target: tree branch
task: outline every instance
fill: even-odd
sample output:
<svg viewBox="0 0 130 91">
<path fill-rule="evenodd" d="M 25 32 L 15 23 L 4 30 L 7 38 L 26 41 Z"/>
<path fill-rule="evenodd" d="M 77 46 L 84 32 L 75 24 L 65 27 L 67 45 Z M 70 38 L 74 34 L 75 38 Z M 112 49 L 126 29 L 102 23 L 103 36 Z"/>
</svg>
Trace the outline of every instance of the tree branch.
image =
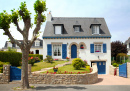
<svg viewBox="0 0 130 91">
<path fill-rule="evenodd" d="M 16 40 L 13 38 L 8 29 L 4 29 L 5 33 L 5 35 L 6 35 L 10 38 L 11 42 L 17 44 L 22 50 L 23 48 L 22 44 L 21 44 Z"/>
<path fill-rule="evenodd" d="M 13 23 L 17 26 L 17 30 L 22 34 L 23 34 L 23 32 L 20 28 L 17 20 Z"/>
</svg>

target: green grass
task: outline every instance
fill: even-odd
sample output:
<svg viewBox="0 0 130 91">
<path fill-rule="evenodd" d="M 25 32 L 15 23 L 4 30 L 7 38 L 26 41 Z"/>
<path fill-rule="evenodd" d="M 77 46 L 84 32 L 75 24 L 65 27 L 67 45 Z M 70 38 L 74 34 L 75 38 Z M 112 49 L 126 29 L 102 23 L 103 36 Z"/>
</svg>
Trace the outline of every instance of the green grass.
<svg viewBox="0 0 130 91">
<path fill-rule="evenodd" d="M 60 67 L 58 68 L 58 72 L 62 71 L 60 72 L 62 73 L 66 71 L 69 72 L 77 72 L 75 73 L 80 72 L 86 72 L 86 70 L 88 74 L 90 71 L 89 69 L 83 68 L 82 68 L 78 70 L 74 69 L 75 68 L 71 65 L 73 64 L 69 65 L 66 65 L 62 67 Z M 48 70 L 48 72 L 54 72 L 53 69 L 49 69 L 51 70 Z M 47 73 L 47 71 L 43 72 L 41 73 Z"/>
<path fill-rule="evenodd" d="M 46 68 L 53 67 L 59 64 L 62 64 L 69 61 L 53 61 L 53 63 L 43 62 L 35 63 L 31 68 L 31 70 L 32 72 L 42 70 L 40 69 Z M 17 67 L 20 68 L 22 67 Z"/>
</svg>

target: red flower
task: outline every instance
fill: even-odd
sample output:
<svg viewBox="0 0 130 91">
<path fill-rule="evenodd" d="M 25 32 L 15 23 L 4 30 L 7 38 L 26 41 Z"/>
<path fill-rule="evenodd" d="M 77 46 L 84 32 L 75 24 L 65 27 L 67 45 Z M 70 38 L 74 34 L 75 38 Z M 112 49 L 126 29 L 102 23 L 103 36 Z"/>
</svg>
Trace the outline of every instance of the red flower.
<svg viewBox="0 0 130 91">
<path fill-rule="evenodd" d="M 72 72 L 71 73 L 72 75 Z"/>
<path fill-rule="evenodd" d="M 85 48 L 83 46 L 80 48 Z"/>
<path fill-rule="evenodd" d="M 33 57 L 30 58 L 33 59 Z"/>
</svg>

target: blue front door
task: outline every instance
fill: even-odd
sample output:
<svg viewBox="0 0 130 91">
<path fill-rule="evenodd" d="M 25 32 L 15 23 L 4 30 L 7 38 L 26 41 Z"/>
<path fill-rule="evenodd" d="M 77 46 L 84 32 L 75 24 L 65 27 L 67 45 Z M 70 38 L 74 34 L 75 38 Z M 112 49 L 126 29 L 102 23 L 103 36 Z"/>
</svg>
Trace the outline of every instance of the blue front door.
<svg viewBox="0 0 130 91">
<path fill-rule="evenodd" d="M 77 47 L 74 43 L 71 47 L 71 58 L 77 58 Z"/>
<path fill-rule="evenodd" d="M 98 73 L 99 74 L 106 74 L 106 62 L 104 61 L 100 61 L 98 62 L 91 62 L 93 63 L 97 63 Z"/>
</svg>

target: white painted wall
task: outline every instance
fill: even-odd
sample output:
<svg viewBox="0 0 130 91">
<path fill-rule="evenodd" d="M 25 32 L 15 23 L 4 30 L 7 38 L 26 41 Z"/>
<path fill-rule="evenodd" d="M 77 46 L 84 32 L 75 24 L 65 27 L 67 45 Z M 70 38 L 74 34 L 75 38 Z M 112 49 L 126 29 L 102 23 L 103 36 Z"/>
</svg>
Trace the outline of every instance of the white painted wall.
<svg viewBox="0 0 130 91">
<path fill-rule="evenodd" d="M 127 55 L 130 55 L 130 51 L 129 49 Z"/>
<path fill-rule="evenodd" d="M 73 42 L 75 42 L 79 44 L 80 42 L 84 42 L 85 43 L 87 48 L 85 49 L 79 49 L 80 54 L 79 55 L 80 58 L 84 60 L 86 59 L 87 60 L 89 65 L 91 65 L 90 59 L 91 60 L 99 60 L 98 57 L 98 55 L 100 59 L 103 60 L 107 60 L 106 63 L 106 74 L 110 73 L 109 72 L 109 65 L 111 65 L 111 44 L 110 46 L 111 40 L 109 39 L 43 39 L 43 51 L 44 49 L 43 54 L 43 59 L 46 58 L 47 52 L 47 44 L 51 44 L 51 42 L 63 42 L 63 44 L 67 44 L 68 42 L 67 49 L 67 55 L 69 58 L 69 50 L 68 52 L 69 48 L 68 50 L 70 44 Z M 93 44 L 95 42 L 102 42 L 107 44 L 107 53 L 90 53 L 90 44 Z"/>
</svg>

